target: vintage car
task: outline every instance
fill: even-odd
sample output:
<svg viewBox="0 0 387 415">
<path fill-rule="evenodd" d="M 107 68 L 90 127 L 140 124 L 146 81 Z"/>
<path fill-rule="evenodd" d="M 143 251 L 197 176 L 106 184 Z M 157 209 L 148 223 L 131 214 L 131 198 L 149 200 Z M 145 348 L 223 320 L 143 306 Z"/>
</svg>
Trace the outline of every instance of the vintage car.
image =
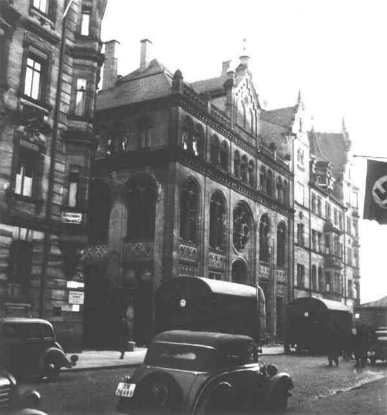
<svg viewBox="0 0 387 415">
<path fill-rule="evenodd" d="M 22 413 L 23 415 L 44 414 L 36 409 L 39 405 L 40 401 L 40 394 L 34 390 L 30 390 L 23 393 L 20 392 L 15 377 L 9 373 L 6 369 L 0 367 L 0 414 L 13 414 L 11 415 Z"/>
<path fill-rule="evenodd" d="M 4 318 L 0 320 L 0 363 L 18 378 L 35 376 L 48 378 L 50 380 L 55 380 L 59 375 L 60 370 L 63 366 L 69 368 L 75 365 L 78 358 L 76 355 L 71 356 L 70 361 L 67 359 L 63 349 L 57 341 L 53 326 L 50 322 L 42 319 L 18 318 Z"/>
<path fill-rule="evenodd" d="M 286 409 L 293 383 L 289 375 L 285 373 L 279 373 L 276 367 L 258 360 L 257 346 L 251 336 L 181 330 L 161 332 L 152 341 L 142 365 L 136 369 L 132 377 L 126 377 L 117 385 L 118 410 L 122 412 L 137 413 L 168 413 L 202 415 L 217 413 L 231 413 L 236 414 L 262 408 L 268 408 L 282 410 Z"/>
<path fill-rule="evenodd" d="M 372 365 L 375 365 L 377 360 L 387 361 L 387 327 L 378 327 L 375 331 L 375 333 L 371 342 L 370 347 L 368 352 L 368 356 Z"/>
</svg>

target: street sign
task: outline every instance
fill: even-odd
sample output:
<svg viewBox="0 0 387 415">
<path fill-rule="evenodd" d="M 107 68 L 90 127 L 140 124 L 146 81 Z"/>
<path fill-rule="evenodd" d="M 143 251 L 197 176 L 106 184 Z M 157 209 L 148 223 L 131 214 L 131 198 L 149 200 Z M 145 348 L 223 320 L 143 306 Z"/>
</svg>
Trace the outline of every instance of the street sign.
<svg viewBox="0 0 387 415">
<path fill-rule="evenodd" d="M 83 219 L 83 214 L 78 212 L 74 212 L 64 211 L 62 213 L 62 220 L 64 223 L 75 224 L 81 224 Z"/>
<path fill-rule="evenodd" d="M 84 303 L 84 292 L 80 291 L 69 291 L 69 304 L 76 305 L 83 305 Z"/>
</svg>

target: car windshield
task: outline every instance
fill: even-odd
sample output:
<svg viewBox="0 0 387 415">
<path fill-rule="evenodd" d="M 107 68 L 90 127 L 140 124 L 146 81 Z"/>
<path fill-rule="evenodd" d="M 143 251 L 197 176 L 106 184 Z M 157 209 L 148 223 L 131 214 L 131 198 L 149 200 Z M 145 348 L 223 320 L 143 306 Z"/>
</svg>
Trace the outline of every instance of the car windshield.
<svg viewBox="0 0 387 415">
<path fill-rule="evenodd" d="M 147 353 L 144 363 L 147 365 L 168 368 L 184 370 L 205 372 L 210 370 L 215 364 L 215 349 L 208 347 L 175 343 L 157 342 L 151 345 Z"/>
</svg>

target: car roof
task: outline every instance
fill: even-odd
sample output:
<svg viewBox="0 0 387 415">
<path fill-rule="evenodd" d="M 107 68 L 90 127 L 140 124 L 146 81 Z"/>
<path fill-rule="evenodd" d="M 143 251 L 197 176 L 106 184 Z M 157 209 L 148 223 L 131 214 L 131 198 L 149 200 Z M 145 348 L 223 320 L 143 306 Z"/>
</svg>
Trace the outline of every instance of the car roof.
<svg viewBox="0 0 387 415">
<path fill-rule="evenodd" d="M 172 330 L 170 331 L 166 331 L 159 334 L 154 337 L 153 342 L 169 342 L 191 344 L 209 346 L 216 348 L 229 345 L 239 345 L 250 343 L 255 341 L 251 337 L 243 335 L 231 334 L 212 332 L 207 332 L 184 330 Z"/>
<path fill-rule="evenodd" d="M 28 323 L 41 324 L 48 325 L 52 327 L 52 324 L 48 321 L 43 319 L 33 318 L 13 317 L 5 317 L 0 319 L 1 324 L 2 323 L 9 323 L 24 324 Z"/>
</svg>

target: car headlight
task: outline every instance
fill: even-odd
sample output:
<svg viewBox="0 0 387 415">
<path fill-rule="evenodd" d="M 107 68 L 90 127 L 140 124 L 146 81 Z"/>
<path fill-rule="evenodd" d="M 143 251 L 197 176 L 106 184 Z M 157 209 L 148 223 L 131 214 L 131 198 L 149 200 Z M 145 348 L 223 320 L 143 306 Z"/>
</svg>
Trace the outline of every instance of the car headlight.
<svg viewBox="0 0 387 415">
<path fill-rule="evenodd" d="M 278 372 L 278 368 L 274 365 L 272 364 L 268 364 L 266 370 L 268 375 L 271 377 L 275 376 Z"/>
</svg>

